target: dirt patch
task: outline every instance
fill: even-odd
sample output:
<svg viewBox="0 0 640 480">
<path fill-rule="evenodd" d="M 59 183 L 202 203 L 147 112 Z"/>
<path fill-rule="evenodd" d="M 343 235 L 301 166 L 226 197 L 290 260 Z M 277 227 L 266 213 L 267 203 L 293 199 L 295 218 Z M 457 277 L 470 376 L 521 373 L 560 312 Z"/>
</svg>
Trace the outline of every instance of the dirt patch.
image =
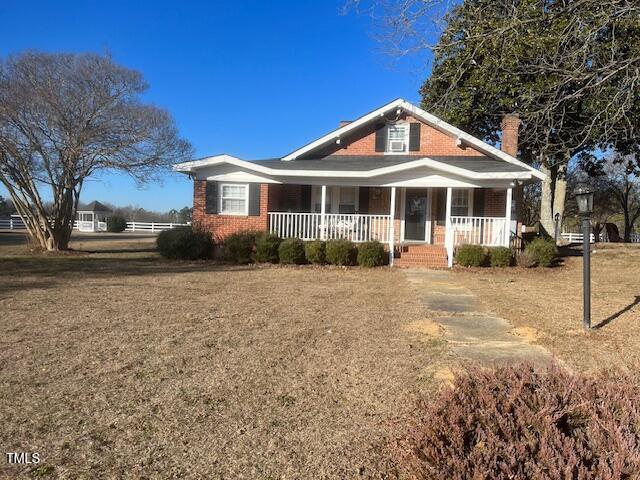
<svg viewBox="0 0 640 480">
<path fill-rule="evenodd" d="M 444 341 L 423 342 L 415 335 L 435 332 L 424 319 L 424 308 L 407 288 L 403 273 L 385 268 L 371 270 L 217 266 L 204 262 L 166 262 L 152 253 L 130 252 L 115 255 L 106 247 L 102 253 L 65 257 L 17 257 L 0 259 L 0 309 L 3 323 L 0 350 L 0 446 L 6 451 L 39 452 L 44 462 L 39 466 L 55 476 L 72 478 L 368 478 L 392 473 L 384 446 L 394 436 L 393 425 L 405 425 L 420 397 L 431 395 L 440 380 L 424 373 L 425 364 L 440 368 L 447 357 Z M 0 476 L 15 476 L 26 471 L 1 463 Z"/>
<path fill-rule="evenodd" d="M 537 332 L 537 337 L 531 340 L 547 347 L 562 360 L 572 367 L 591 372 L 606 366 L 633 368 L 640 363 L 640 285 L 638 279 L 638 268 L 640 264 L 640 245 L 598 245 L 592 255 L 592 324 L 595 328 L 588 332 L 584 331 L 582 325 L 582 256 L 569 256 L 564 258 L 563 266 L 547 269 L 536 268 L 532 269 L 479 269 L 475 270 L 453 269 L 457 280 L 475 293 L 485 309 L 512 322 L 518 332 Z M 579 255 L 580 251 L 573 251 L 574 255 Z"/>
<path fill-rule="evenodd" d="M 521 327 L 516 327 L 509 332 L 512 334 L 522 338 L 529 342 L 535 342 L 540 337 L 540 332 L 536 329 L 531 327 L 525 326 L 519 326 Z"/>
<path fill-rule="evenodd" d="M 430 319 L 424 319 L 411 322 L 404 327 L 407 331 L 417 333 L 431 337 L 437 337 L 442 335 L 442 330 L 440 326 L 435 322 Z"/>
</svg>

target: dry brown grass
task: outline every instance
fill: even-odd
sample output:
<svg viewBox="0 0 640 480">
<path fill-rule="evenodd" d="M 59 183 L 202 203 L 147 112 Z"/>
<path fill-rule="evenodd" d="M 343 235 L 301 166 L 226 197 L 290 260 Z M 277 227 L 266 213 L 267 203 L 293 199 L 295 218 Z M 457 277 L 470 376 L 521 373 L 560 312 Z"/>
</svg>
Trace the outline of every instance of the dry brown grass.
<svg viewBox="0 0 640 480">
<path fill-rule="evenodd" d="M 598 245 L 592 256 L 592 323 L 596 328 L 586 334 L 582 327 L 582 257 L 565 257 L 563 266 L 547 269 L 455 269 L 457 279 L 479 296 L 486 309 L 511 321 L 515 327 L 548 348 L 564 362 L 580 370 L 592 371 L 605 367 L 618 366 L 633 368 L 640 362 L 640 245 Z"/>
<path fill-rule="evenodd" d="M 167 262 L 144 250 L 150 241 L 116 246 L 127 253 L 109 253 L 114 246 L 90 240 L 83 248 L 103 253 L 50 256 L 0 258 L 0 308 L 3 330 L 0 343 L 0 441 L 3 451 L 39 452 L 46 467 L 53 467 L 53 476 L 67 478 L 343 478 L 382 476 L 390 467 L 385 447 L 397 424 L 404 426 L 420 396 L 434 390 L 447 358 L 444 342 L 436 336 L 425 342 L 423 308 L 408 288 L 402 273 L 384 268 L 372 270 L 323 268 L 228 267 L 202 263 Z M 0 478 L 29 471 L 1 463 Z"/>
</svg>

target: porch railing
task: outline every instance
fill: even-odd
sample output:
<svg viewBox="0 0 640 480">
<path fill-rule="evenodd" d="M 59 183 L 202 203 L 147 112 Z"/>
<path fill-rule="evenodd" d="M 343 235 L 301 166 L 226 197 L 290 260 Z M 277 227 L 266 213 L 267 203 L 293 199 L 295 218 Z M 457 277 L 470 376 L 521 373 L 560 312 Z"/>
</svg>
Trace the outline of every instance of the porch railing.
<svg viewBox="0 0 640 480">
<path fill-rule="evenodd" d="M 507 223 L 507 219 L 503 217 L 467 217 L 451 216 L 451 239 L 454 246 L 458 245 L 467 244 L 481 245 L 490 247 L 497 246 L 509 246 L 509 236 L 510 232 Z"/>
<path fill-rule="evenodd" d="M 269 232 L 283 238 L 298 238 L 305 240 L 326 239 L 324 240 L 346 239 L 356 242 L 360 242 L 376 240 L 384 243 L 389 242 L 391 221 L 391 215 L 347 214 L 324 214 L 324 225 L 321 213 L 269 212 Z"/>
</svg>

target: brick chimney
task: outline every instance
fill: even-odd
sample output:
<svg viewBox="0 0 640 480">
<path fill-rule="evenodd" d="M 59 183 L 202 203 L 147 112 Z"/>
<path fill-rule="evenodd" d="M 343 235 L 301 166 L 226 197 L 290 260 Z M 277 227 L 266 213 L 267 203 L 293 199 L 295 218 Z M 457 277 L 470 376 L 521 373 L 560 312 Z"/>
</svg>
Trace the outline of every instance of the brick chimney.
<svg viewBox="0 0 640 480">
<path fill-rule="evenodd" d="M 341 120 L 339 123 L 339 127 L 343 127 L 353 122 L 350 120 Z"/>
<path fill-rule="evenodd" d="M 516 157 L 518 152 L 518 135 L 519 127 L 521 122 L 519 118 L 518 114 L 505 114 L 501 122 L 502 134 L 501 150 L 510 155 Z"/>
</svg>

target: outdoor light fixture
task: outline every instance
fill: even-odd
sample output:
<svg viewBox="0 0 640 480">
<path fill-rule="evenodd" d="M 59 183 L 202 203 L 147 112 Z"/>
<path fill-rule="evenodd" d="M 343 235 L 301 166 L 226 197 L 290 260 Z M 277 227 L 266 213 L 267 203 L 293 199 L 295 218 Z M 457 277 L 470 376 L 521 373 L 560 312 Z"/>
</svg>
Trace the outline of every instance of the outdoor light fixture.
<svg viewBox="0 0 640 480">
<path fill-rule="evenodd" d="M 576 199 L 579 211 L 579 213 L 583 216 L 587 215 L 588 217 L 593 211 L 593 200 L 594 194 L 592 190 L 587 186 L 581 186 L 576 189 L 575 194 Z"/>
<path fill-rule="evenodd" d="M 591 227 L 591 221 L 590 216 L 593 211 L 593 190 L 587 186 L 580 186 L 574 191 L 579 211 L 582 218 L 583 240 L 583 322 L 585 330 L 589 330 L 591 327 L 590 276 L 590 249 Z"/>
</svg>

